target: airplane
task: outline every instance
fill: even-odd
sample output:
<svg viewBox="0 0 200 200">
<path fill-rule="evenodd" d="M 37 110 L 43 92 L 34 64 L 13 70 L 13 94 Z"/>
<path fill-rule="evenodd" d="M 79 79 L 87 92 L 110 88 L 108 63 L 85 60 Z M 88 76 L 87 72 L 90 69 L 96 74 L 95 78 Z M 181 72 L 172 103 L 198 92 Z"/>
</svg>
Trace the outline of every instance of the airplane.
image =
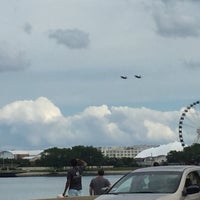
<svg viewBox="0 0 200 200">
<path fill-rule="evenodd" d="M 125 76 L 119 76 L 123 79 L 127 79 L 129 77 Z"/>
<path fill-rule="evenodd" d="M 137 79 L 141 78 L 141 75 L 135 75 L 135 78 L 139 78 Z"/>
</svg>

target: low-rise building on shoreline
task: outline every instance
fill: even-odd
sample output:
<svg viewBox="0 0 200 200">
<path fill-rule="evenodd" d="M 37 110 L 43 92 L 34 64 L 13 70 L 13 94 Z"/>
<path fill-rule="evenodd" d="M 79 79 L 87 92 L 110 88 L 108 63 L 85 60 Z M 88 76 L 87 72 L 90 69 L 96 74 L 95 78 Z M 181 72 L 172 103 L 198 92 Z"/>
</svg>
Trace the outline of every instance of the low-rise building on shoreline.
<svg viewBox="0 0 200 200">
<path fill-rule="evenodd" d="M 133 146 L 118 146 L 102 147 L 98 147 L 97 149 L 101 151 L 103 155 L 108 157 L 111 158 L 135 158 L 138 154 L 138 153 L 142 152 L 142 151 L 153 147 L 157 147 L 159 145 L 135 145 Z"/>
</svg>

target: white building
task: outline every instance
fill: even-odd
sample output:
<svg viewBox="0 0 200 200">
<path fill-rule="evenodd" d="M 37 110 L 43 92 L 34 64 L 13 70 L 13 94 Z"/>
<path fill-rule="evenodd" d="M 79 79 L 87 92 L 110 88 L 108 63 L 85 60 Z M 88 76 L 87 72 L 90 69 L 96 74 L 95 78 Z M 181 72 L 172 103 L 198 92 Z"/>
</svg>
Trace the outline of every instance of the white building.
<svg viewBox="0 0 200 200">
<path fill-rule="evenodd" d="M 40 150 L 31 150 L 27 151 L 23 150 L 15 150 L 13 151 L 0 151 L 0 158 L 5 159 L 16 159 L 20 158 L 25 159 L 31 159 L 37 157 L 37 158 L 41 156 L 39 155 L 44 151 Z"/>
<path fill-rule="evenodd" d="M 167 154 L 171 151 L 182 151 L 183 149 L 183 148 L 180 142 L 175 141 L 175 142 L 170 143 L 168 144 L 160 145 L 156 147 L 149 148 L 140 152 L 135 158 L 140 165 L 153 165 L 154 162 L 157 162 L 158 164 L 162 164 L 162 163 L 167 161 L 167 157 L 166 159 Z"/>
<path fill-rule="evenodd" d="M 102 147 L 98 147 L 97 149 L 101 151 L 104 156 L 106 156 L 110 158 L 133 158 L 137 155 L 142 151 L 146 149 L 148 149 L 152 147 L 155 147 L 155 145 L 137 145 L 133 146 L 126 146 L 128 147 L 122 146 L 118 146 Z"/>
<path fill-rule="evenodd" d="M 14 159 L 15 158 L 13 153 L 12 153 L 9 151 L 0 151 L 0 158 L 3 159 Z"/>
</svg>

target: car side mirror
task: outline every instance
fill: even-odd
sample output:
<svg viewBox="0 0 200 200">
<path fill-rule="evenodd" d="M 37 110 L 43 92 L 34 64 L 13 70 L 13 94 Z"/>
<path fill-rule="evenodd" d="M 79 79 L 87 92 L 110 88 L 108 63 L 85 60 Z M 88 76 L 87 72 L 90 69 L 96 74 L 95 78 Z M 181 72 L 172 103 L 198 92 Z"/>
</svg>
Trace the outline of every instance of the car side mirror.
<svg viewBox="0 0 200 200">
<path fill-rule="evenodd" d="M 186 194 L 194 194 L 200 192 L 200 187 L 197 185 L 190 185 L 192 186 L 188 186 L 186 189 Z"/>
</svg>

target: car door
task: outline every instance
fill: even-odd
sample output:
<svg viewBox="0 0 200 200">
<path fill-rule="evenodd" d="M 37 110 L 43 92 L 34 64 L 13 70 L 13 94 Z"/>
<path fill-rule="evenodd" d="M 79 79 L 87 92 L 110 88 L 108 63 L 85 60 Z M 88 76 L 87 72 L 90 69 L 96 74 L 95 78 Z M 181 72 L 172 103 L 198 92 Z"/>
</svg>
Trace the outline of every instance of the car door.
<svg viewBox="0 0 200 200">
<path fill-rule="evenodd" d="M 190 172 L 186 177 L 185 186 L 184 190 L 187 191 L 187 188 L 191 186 L 199 186 L 200 188 L 200 179 L 199 172 L 197 171 L 192 171 L 194 172 Z M 186 195 L 184 200 L 200 200 L 200 192 L 196 192 L 198 193 L 188 194 L 187 192 L 187 195 Z"/>
</svg>

